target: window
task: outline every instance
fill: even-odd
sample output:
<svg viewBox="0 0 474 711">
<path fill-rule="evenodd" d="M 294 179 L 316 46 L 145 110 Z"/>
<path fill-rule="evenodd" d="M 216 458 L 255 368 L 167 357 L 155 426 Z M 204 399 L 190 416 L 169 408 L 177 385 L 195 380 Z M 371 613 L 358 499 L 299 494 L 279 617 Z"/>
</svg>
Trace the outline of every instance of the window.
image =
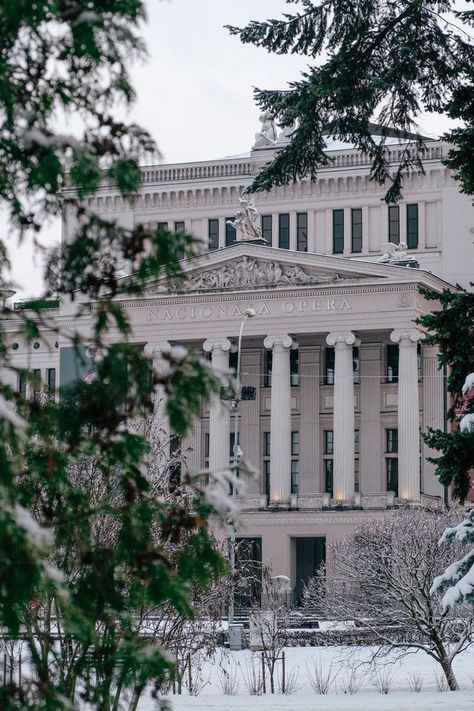
<svg viewBox="0 0 474 711">
<path fill-rule="evenodd" d="M 325 492 L 333 496 L 333 459 L 324 459 L 324 480 Z"/>
<path fill-rule="evenodd" d="M 334 451 L 334 441 L 333 430 L 325 430 L 324 433 L 324 455 L 332 455 Z"/>
<path fill-rule="evenodd" d="M 344 250 L 344 209 L 334 209 L 333 212 L 333 254 L 342 254 Z"/>
<path fill-rule="evenodd" d="M 291 386 L 299 386 L 299 353 L 298 349 L 290 350 L 290 382 Z"/>
<path fill-rule="evenodd" d="M 204 442 L 204 452 L 205 466 L 209 467 L 209 461 L 210 443 L 210 439 L 209 432 L 206 432 L 204 436 L 205 437 Z"/>
<path fill-rule="evenodd" d="M 414 249 L 418 248 L 418 234 L 419 230 L 418 225 L 418 204 L 407 204 L 407 247 L 410 249 Z"/>
<path fill-rule="evenodd" d="M 168 222 L 158 222 L 157 225 L 158 229 L 167 230 L 168 230 Z"/>
<path fill-rule="evenodd" d="M 417 347 L 417 372 L 418 380 L 420 383 L 422 376 L 422 352 L 420 344 L 418 342 Z"/>
<path fill-rule="evenodd" d="M 263 435 L 264 438 L 263 443 L 263 456 L 268 457 L 270 456 L 271 438 L 271 433 L 269 432 L 264 432 Z"/>
<path fill-rule="evenodd" d="M 329 385 L 334 385 L 335 363 L 335 351 L 334 347 L 327 347 L 325 350 L 325 361 L 324 384 Z M 360 364 L 359 351 L 358 347 L 353 347 L 353 382 L 356 384 L 360 383 Z"/>
<path fill-rule="evenodd" d="M 398 344 L 388 344 L 387 347 L 386 370 L 386 381 L 389 383 L 398 383 L 399 354 L 399 348 Z"/>
<path fill-rule="evenodd" d="M 263 489 L 264 493 L 268 496 L 270 495 L 270 458 L 271 436 L 271 432 L 263 432 L 263 455 L 264 459 L 263 464 Z"/>
<path fill-rule="evenodd" d="M 298 494 L 299 486 L 299 460 L 291 460 L 291 494 L 296 495 Z"/>
<path fill-rule="evenodd" d="M 236 351 L 234 352 L 230 352 L 229 355 L 229 369 L 235 374 L 237 374 L 238 358 L 238 352 Z"/>
<path fill-rule="evenodd" d="M 39 400 L 41 393 L 41 369 L 33 369 L 32 373 L 33 375 L 33 400 Z"/>
<path fill-rule="evenodd" d="M 398 498 L 398 458 L 388 457 L 386 460 L 387 489 L 387 491 L 393 491 Z"/>
<path fill-rule="evenodd" d="M 18 375 L 18 392 L 26 399 L 27 385 L 26 373 L 22 372 L 21 371 Z"/>
<path fill-rule="evenodd" d="M 56 387 L 56 368 L 48 368 L 46 371 L 46 383 L 48 392 L 50 395 L 54 395 Z"/>
<path fill-rule="evenodd" d="M 169 479 L 170 489 L 172 490 L 181 484 L 181 450 L 182 438 L 177 435 L 173 435 L 170 439 L 170 456 Z"/>
<path fill-rule="evenodd" d="M 268 496 L 270 496 L 270 460 L 265 460 L 264 463 L 264 493 Z"/>
<path fill-rule="evenodd" d="M 388 230 L 388 241 L 395 244 L 399 244 L 400 240 L 400 224 L 399 205 L 395 206 L 389 206 L 389 211 L 388 215 L 389 219 Z"/>
<path fill-rule="evenodd" d="M 308 241 L 307 240 L 307 232 L 308 220 L 307 213 L 297 213 L 297 250 L 307 252 Z"/>
<path fill-rule="evenodd" d="M 362 251 L 362 208 L 351 209 L 351 251 L 354 253 L 358 253 Z"/>
<path fill-rule="evenodd" d="M 289 213 L 284 213 L 279 215 L 279 248 L 285 249 L 289 249 L 290 245 L 290 238 L 289 217 Z"/>
<path fill-rule="evenodd" d="M 265 350 L 264 355 L 264 387 L 271 387 L 272 371 L 272 350 Z"/>
<path fill-rule="evenodd" d="M 299 455 L 299 431 L 292 431 L 291 434 L 291 456 L 295 456 Z"/>
<path fill-rule="evenodd" d="M 270 247 L 272 244 L 272 215 L 262 215 L 261 221 L 262 237 L 267 243 Z"/>
<path fill-rule="evenodd" d="M 327 347 L 325 350 L 325 363 L 324 380 L 324 384 L 329 385 L 333 385 L 334 383 L 335 352 L 335 349 L 332 347 Z"/>
<path fill-rule="evenodd" d="M 357 428 L 354 432 L 354 452 L 355 454 L 359 454 L 360 450 L 360 433 L 358 429 Z"/>
<path fill-rule="evenodd" d="M 360 369 L 359 348 L 357 347 L 353 347 L 353 382 L 356 384 L 360 383 Z"/>
<path fill-rule="evenodd" d="M 398 429 L 386 429 L 386 453 L 398 453 Z"/>
<path fill-rule="evenodd" d="M 174 229 L 175 233 L 184 233 L 185 231 L 185 225 L 184 221 L 175 221 L 174 224 Z M 178 248 L 176 252 L 176 256 L 178 260 L 180 260 L 184 258 L 184 251 L 182 248 Z"/>
<path fill-rule="evenodd" d="M 209 251 L 217 250 L 219 247 L 219 219 L 208 219 L 208 247 Z"/>
<path fill-rule="evenodd" d="M 226 217 L 225 220 L 225 245 L 230 246 L 236 242 L 236 231 L 234 227 L 231 223 L 234 221 L 234 217 Z"/>
</svg>

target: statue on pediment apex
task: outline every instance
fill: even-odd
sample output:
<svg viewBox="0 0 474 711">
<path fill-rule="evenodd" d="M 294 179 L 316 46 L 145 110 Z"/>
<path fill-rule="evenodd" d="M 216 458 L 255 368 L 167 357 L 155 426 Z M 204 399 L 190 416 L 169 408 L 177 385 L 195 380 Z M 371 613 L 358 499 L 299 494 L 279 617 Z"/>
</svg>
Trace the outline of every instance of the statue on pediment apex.
<svg viewBox="0 0 474 711">
<path fill-rule="evenodd" d="M 234 220 L 229 220 L 226 222 L 235 228 L 236 232 L 236 237 L 237 241 L 241 241 L 261 239 L 262 235 L 260 224 L 260 216 L 253 202 L 253 198 L 243 195 L 239 200 L 240 204 L 240 208 L 236 211 Z"/>
</svg>

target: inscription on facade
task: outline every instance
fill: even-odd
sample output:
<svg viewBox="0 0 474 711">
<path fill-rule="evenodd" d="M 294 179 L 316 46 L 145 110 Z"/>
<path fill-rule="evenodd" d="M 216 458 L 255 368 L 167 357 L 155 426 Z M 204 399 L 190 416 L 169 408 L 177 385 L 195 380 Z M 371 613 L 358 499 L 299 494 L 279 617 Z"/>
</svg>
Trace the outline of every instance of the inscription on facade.
<svg viewBox="0 0 474 711">
<path fill-rule="evenodd" d="M 288 300 L 276 303 L 261 302 L 245 304 L 224 304 L 182 305 L 146 309 L 146 321 L 180 321 L 227 318 L 242 318 L 245 309 L 250 306 L 254 308 L 259 316 L 277 316 L 283 314 L 287 314 L 347 311 L 353 309 L 348 299 L 344 297 L 323 299 L 321 298 Z"/>
</svg>

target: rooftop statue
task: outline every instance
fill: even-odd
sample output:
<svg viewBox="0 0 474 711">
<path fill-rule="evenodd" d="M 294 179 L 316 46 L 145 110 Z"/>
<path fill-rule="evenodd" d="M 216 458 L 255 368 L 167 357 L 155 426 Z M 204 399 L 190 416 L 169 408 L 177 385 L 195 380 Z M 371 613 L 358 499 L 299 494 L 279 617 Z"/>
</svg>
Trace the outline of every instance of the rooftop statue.
<svg viewBox="0 0 474 711">
<path fill-rule="evenodd" d="M 253 198 L 242 196 L 239 201 L 240 207 L 235 214 L 235 219 L 226 221 L 235 228 L 237 241 L 241 241 L 262 239 L 262 233 L 260 225 L 260 216 L 253 202 Z"/>
<path fill-rule="evenodd" d="M 255 141 L 254 148 L 263 148 L 272 146 L 278 141 L 278 131 L 273 117 L 268 110 L 260 115 L 259 119 L 262 124 L 261 129 L 258 133 L 255 134 Z"/>
<path fill-rule="evenodd" d="M 402 242 L 395 244 L 390 242 L 382 247 L 386 251 L 377 260 L 377 262 L 402 266 L 418 266 L 418 263 L 414 257 L 408 254 L 407 250 L 408 248 L 406 243 Z"/>
</svg>

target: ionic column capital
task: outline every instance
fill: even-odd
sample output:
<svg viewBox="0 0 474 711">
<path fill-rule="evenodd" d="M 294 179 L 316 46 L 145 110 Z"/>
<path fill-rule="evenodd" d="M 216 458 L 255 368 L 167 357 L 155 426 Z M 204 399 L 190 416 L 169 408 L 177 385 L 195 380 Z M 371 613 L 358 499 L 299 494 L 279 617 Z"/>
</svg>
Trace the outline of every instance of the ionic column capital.
<svg viewBox="0 0 474 711">
<path fill-rule="evenodd" d="M 398 343 L 402 347 L 410 347 L 416 345 L 418 341 L 423 338 L 423 333 L 417 329 L 413 328 L 413 329 L 406 328 L 408 329 L 396 329 L 390 333 L 390 338 L 393 343 Z"/>
<path fill-rule="evenodd" d="M 206 339 L 203 344 L 203 350 L 206 352 L 211 353 L 215 350 L 220 350 L 223 352 L 228 352 L 232 349 L 232 344 L 230 340 L 226 338 L 222 338 L 218 339 Z"/>
<path fill-rule="evenodd" d="M 352 332 L 332 332 L 327 335 L 326 339 L 326 343 L 330 346 L 341 349 L 347 348 L 355 346 L 357 347 L 360 343 L 360 339 Z"/>
<path fill-rule="evenodd" d="M 171 349 L 171 344 L 167 341 L 162 341 L 160 342 L 150 342 L 145 345 L 144 350 L 145 354 L 150 357 L 155 358 L 162 356 L 164 354 L 170 353 Z"/>
<path fill-rule="evenodd" d="M 289 335 L 269 335 L 265 337 L 263 343 L 265 348 L 275 350 L 284 350 L 295 349 L 298 347 L 298 343 Z"/>
</svg>

